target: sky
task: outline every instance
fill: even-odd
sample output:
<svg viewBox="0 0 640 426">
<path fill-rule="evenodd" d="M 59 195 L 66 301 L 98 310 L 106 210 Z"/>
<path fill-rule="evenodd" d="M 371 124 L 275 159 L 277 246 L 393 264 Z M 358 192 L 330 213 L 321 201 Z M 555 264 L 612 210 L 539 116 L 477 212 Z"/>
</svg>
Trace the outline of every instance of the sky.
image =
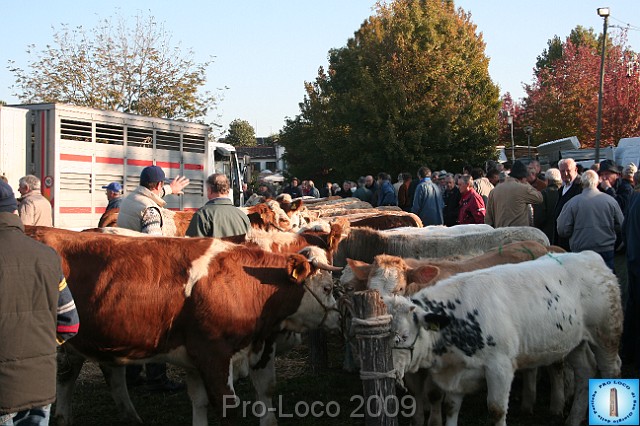
<svg viewBox="0 0 640 426">
<path fill-rule="evenodd" d="M 98 21 L 115 15 L 132 16 L 141 13 L 153 15 L 172 36 L 172 43 L 194 51 L 196 62 L 203 62 L 213 55 L 214 63 L 208 68 L 206 89 L 214 91 L 222 87 L 222 98 L 216 112 L 207 118 L 222 125 L 223 132 L 234 119 L 246 120 L 254 127 L 257 136 L 269 136 L 281 130 L 287 117 L 292 118 L 299 114 L 299 103 L 304 99 L 304 82 L 315 80 L 319 66 L 328 67 L 328 50 L 343 47 L 368 17 L 374 13 L 375 0 L 326 0 L 319 2 L 304 0 L 102 0 L 98 2 L 79 2 L 75 0 L 33 0 L 28 3 L 4 0 L 0 17 L 0 99 L 10 104 L 19 103 L 10 87 L 16 77 L 6 69 L 10 59 L 24 69 L 28 64 L 27 46 L 33 44 L 40 50 L 53 41 L 54 28 L 59 29 L 62 24 L 92 28 Z M 597 7 L 611 7 L 609 34 L 615 34 L 622 30 L 613 27 L 630 25 L 640 28 L 640 0 L 456 0 L 455 4 L 471 14 L 478 33 L 482 33 L 486 46 L 486 55 L 490 58 L 489 73 L 502 94 L 508 91 L 515 100 L 524 97 L 523 83 L 531 83 L 536 59 L 547 46 L 547 41 L 558 35 L 563 41 L 578 24 L 602 32 L 603 19 L 596 14 Z M 640 30 L 629 31 L 629 43 L 635 51 L 640 51 Z"/>
</svg>

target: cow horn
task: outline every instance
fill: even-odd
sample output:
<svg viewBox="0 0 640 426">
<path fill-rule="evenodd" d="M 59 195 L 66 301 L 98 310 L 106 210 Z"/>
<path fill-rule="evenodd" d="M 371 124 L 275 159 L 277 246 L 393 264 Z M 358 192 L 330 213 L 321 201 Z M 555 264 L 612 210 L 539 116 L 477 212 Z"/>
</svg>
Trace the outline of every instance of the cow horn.
<svg viewBox="0 0 640 426">
<path fill-rule="evenodd" d="M 319 269 L 325 270 L 333 272 L 338 272 L 343 270 L 343 268 L 334 266 L 321 262 L 316 258 L 314 258 L 310 260 L 310 261 L 313 266 Z"/>
</svg>

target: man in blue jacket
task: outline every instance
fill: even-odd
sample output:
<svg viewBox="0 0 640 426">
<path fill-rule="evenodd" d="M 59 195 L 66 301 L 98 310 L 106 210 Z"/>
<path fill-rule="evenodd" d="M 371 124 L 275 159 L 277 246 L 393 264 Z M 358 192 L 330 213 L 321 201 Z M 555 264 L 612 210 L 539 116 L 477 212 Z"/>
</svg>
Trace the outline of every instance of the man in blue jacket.
<svg viewBox="0 0 640 426">
<path fill-rule="evenodd" d="M 431 181 L 431 170 L 427 167 L 421 167 L 418 171 L 418 176 L 419 182 L 415 191 L 413 205 L 411 211 L 420 217 L 424 226 L 433 225 L 442 225 L 444 222 L 443 215 L 444 201 L 439 186 L 435 184 Z"/>
</svg>

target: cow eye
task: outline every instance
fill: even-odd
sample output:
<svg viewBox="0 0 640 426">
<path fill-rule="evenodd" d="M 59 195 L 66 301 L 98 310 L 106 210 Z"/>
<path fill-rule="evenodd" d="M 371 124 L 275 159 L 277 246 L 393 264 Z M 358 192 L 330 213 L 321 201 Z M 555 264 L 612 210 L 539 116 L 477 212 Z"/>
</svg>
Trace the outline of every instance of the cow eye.
<svg viewBox="0 0 640 426">
<path fill-rule="evenodd" d="M 331 285 L 326 285 L 325 284 L 324 289 L 325 294 L 331 294 L 333 289 L 332 287 L 334 287 Z"/>
</svg>

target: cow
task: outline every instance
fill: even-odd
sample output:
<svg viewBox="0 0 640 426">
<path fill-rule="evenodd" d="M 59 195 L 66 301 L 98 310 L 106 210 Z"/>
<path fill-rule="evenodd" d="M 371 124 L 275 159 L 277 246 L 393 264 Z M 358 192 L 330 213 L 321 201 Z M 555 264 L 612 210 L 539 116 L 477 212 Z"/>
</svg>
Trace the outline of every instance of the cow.
<svg viewBox="0 0 640 426">
<path fill-rule="evenodd" d="M 207 425 L 207 406 L 210 401 L 220 415 L 224 401 L 235 401 L 233 386 L 233 365 L 249 365 L 253 381 L 263 403 L 270 408 L 275 374 L 273 370 L 274 342 L 282 330 L 300 332 L 321 326 L 336 328 L 339 320 L 332 291 L 333 281 L 324 251 L 311 245 L 298 254 L 278 254 L 210 238 L 167 238 L 163 237 L 133 238 L 126 236 L 76 232 L 46 227 L 27 227 L 27 234 L 53 248 L 61 256 L 63 269 L 76 303 L 82 324 L 80 332 L 65 348 L 83 356 L 114 367 L 110 382 L 113 389 L 125 390 L 115 401 L 129 419 L 140 421 L 126 393 L 124 369 L 125 364 L 153 361 L 170 362 L 186 368 L 188 393 L 192 400 L 194 425 Z M 68 424 L 71 420 L 70 406 L 73 383 L 79 374 L 78 370 L 71 373 L 68 381 L 58 380 L 58 401 L 55 416 L 59 424 Z M 272 411 L 261 419 L 261 424 L 272 424 L 275 419 Z"/>
<path fill-rule="evenodd" d="M 484 254 L 463 259 L 406 259 L 389 255 L 377 255 L 372 264 L 348 259 L 348 264 L 343 271 L 340 280 L 342 286 L 358 291 L 369 289 L 377 290 L 382 296 L 401 295 L 411 295 L 425 287 L 434 285 L 438 282 L 455 274 L 477 270 L 501 264 L 517 263 L 536 259 L 550 252 L 565 252 L 561 248 L 553 246 L 548 247 L 534 241 L 523 241 L 508 244 L 491 250 Z M 440 407 L 444 395 L 431 381 L 430 375 L 425 371 L 407 374 L 405 382 L 407 387 L 416 398 L 416 408 L 413 424 L 418 425 L 424 424 L 423 411 L 423 402 L 430 406 L 430 426 L 440 425 L 441 414 Z M 533 410 L 536 390 L 536 371 L 530 371 L 525 374 L 522 403 L 523 410 L 529 412 Z M 556 367 L 551 370 L 551 380 L 557 401 L 551 410 L 557 412 L 562 410 L 557 408 L 564 406 L 564 391 L 561 370 Z M 346 364 L 346 369 L 353 369 L 350 365 Z"/>
<path fill-rule="evenodd" d="M 449 260 L 448 258 L 440 259 L 414 259 L 382 254 L 375 257 L 372 264 L 347 258 L 348 265 L 342 272 L 341 283 L 346 286 L 351 286 L 356 291 L 368 289 L 378 290 L 381 295 L 411 295 L 425 287 L 433 285 L 438 282 L 455 274 L 477 270 L 501 264 L 518 263 L 536 259 L 551 252 L 561 253 L 565 251 L 561 248 L 554 246 L 545 246 L 535 241 L 517 241 L 490 250 L 483 254 L 462 259 Z"/>
<path fill-rule="evenodd" d="M 516 370 L 534 368 L 566 360 L 573 366 L 575 377 L 575 393 L 567 424 L 578 426 L 585 417 L 588 400 L 588 379 L 595 375 L 586 351 L 592 349 L 602 377 L 619 378 L 621 365 L 618 349 L 622 328 L 622 312 L 619 285 L 615 276 L 596 252 L 585 251 L 580 253 L 551 254 L 529 262 L 496 266 L 453 276 L 418 292 L 409 299 L 401 296 L 388 296 L 385 301 L 393 318 L 391 326 L 396 341 L 393 350 L 394 367 L 400 381 L 405 373 L 428 369 L 435 384 L 446 392 L 445 404 L 447 416 L 446 425 L 456 425 L 463 395 L 476 391 L 486 382 L 488 411 L 494 425 L 505 425 L 510 387 Z"/>
<path fill-rule="evenodd" d="M 252 227 L 265 230 L 272 230 L 287 231 L 291 229 L 291 221 L 285 212 L 279 206 L 275 201 L 268 203 L 264 203 L 249 207 L 241 208 L 249 217 Z M 175 231 L 171 236 L 185 237 L 186 231 L 195 212 L 193 210 L 177 211 L 173 211 L 165 210 L 167 217 L 173 219 L 174 223 Z M 98 224 L 98 228 L 117 227 L 117 217 L 119 213 L 119 208 L 114 208 L 104 213 Z"/>
<path fill-rule="evenodd" d="M 460 225 L 449 228 L 440 226 L 419 228 L 404 228 L 397 230 L 378 231 L 366 228 L 352 228 L 347 237 L 341 241 L 334 259 L 334 264 L 338 266 L 345 266 L 347 258 L 364 261 L 370 264 L 376 255 L 387 254 L 408 258 L 438 258 L 456 255 L 474 255 L 483 253 L 495 247 L 517 241 L 533 240 L 548 247 L 549 241 L 543 232 L 534 227 L 485 228 L 485 225 Z"/>
</svg>

